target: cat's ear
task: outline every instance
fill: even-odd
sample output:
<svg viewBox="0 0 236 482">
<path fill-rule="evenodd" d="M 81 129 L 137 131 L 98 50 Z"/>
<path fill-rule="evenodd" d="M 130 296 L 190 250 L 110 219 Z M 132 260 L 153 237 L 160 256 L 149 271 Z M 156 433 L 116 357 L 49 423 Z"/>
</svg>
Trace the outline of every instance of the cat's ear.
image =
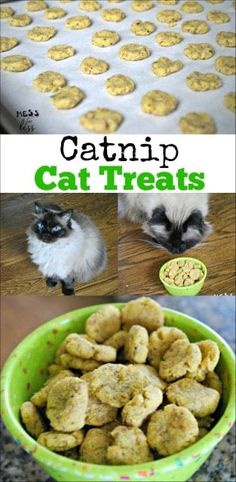
<svg viewBox="0 0 236 482">
<path fill-rule="evenodd" d="M 38 202 L 34 202 L 34 209 L 33 213 L 38 216 L 42 215 L 43 214 L 45 210 L 43 206 Z"/>
<path fill-rule="evenodd" d="M 65 211 L 61 211 L 63 212 L 57 214 L 64 222 L 68 224 L 70 222 L 73 215 L 73 209 L 69 209 Z"/>
</svg>

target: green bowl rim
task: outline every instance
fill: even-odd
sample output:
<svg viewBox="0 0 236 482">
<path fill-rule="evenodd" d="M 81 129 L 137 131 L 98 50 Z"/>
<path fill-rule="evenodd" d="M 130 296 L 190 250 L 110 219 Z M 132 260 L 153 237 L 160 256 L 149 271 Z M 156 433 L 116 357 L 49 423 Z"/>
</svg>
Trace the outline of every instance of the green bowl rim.
<svg viewBox="0 0 236 482">
<path fill-rule="evenodd" d="M 46 471 L 46 466 L 51 467 L 59 471 L 73 470 L 75 475 L 87 477 L 84 475 L 90 471 L 99 478 L 94 480 L 105 480 L 100 478 L 101 470 L 104 477 L 108 476 L 112 474 L 118 476 L 126 472 L 130 476 L 137 474 L 140 479 L 150 476 L 155 476 L 155 471 L 165 473 L 194 462 L 213 449 L 228 432 L 233 425 L 235 418 L 234 391 L 234 382 L 230 385 L 229 398 L 224 412 L 217 423 L 209 433 L 189 447 L 177 453 L 152 462 L 127 466 L 114 466 L 90 464 L 73 460 L 53 452 L 42 446 L 26 432 L 20 423 L 12 412 L 8 396 L 8 386 L 10 379 L 9 375 L 14 369 L 20 356 L 17 352 L 29 343 L 33 344 L 39 333 L 47 328 L 52 328 L 57 323 L 66 324 L 74 316 L 85 313 L 91 309 L 96 311 L 105 305 L 112 304 L 120 309 L 125 303 L 104 303 L 74 310 L 59 316 L 43 324 L 38 328 L 34 330 L 19 343 L 12 352 L 6 361 L 2 370 L 1 380 L 2 404 L 2 418 L 7 428 L 17 443 L 35 458 L 38 462 L 43 464 Z M 180 315 L 192 321 L 208 332 L 222 344 L 226 350 L 227 355 L 234 368 L 235 360 L 234 354 L 229 346 L 219 334 L 209 327 L 191 316 L 175 310 L 163 307 L 164 313 L 171 315 Z M 235 382 L 235 376 L 233 372 L 231 375 Z"/>
<path fill-rule="evenodd" d="M 203 285 L 205 282 L 208 272 L 206 265 L 200 260 L 196 258 L 190 257 L 177 257 L 179 258 L 174 258 L 164 263 L 161 267 L 159 271 L 159 278 L 164 287 L 167 286 L 174 289 L 181 291 L 185 290 L 186 292 L 191 290 L 191 289 L 199 287 L 199 285 Z M 186 287 L 171 285 L 167 283 L 161 279 L 161 274 L 164 270 L 166 266 L 170 263 L 174 261 L 179 261 L 182 260 L 188 260 L 196 262 L 200 264 L 204 269 L 204 276 L 197 282 L 190 286 L 186 286 Z M 183 295 L 184 297 L 184 292 Z"/>
</svg>

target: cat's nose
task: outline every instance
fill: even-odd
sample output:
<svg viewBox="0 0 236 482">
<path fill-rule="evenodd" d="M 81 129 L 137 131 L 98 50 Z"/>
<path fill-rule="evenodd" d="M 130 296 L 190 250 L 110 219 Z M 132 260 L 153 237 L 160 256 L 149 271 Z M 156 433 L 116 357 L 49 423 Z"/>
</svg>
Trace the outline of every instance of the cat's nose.
<svg viewBox="0 0 236 482">
<path fill-rule="evenodd" d="M 183 253 L 186 249 L 185 243 L 181 243 L 181 244 L 177 246 L 173 246 L 171 251 L 172 251 L 173 254 L 179 254 Z"/>
</svg>

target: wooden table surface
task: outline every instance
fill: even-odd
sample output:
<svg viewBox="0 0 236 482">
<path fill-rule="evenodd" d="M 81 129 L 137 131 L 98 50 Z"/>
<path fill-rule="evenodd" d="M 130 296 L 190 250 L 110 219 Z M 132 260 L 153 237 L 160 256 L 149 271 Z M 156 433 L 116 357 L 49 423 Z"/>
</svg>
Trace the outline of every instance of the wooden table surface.
<svg viewBox="0 0 236 482">
<path fill-rule="evenodd" d="M 108 265 L 106 271 L 90 282 L 82 285 L 78 284 L 76 288 L 76 294 L 83 295 L 103 295 L 116 293 L 117 289 L 117 196 L 112 194 L 50 194 L 1 194 L 1 260 L 2 264 L 1 275 L 1 291 L 2 295 L 26 294 L 50 295 L 61 294 L 60 288 L 48 289 L 42 276 L 37 269 L 32 263 L 27 252 L 27 245 L 25 232 L 31 221 L 31 215 L 33 202 L 37 200 L 43 203 L 56 203 L 65 209 L 73 208 L 90 216 L 92 220 L 100 230 L 106 242 L 108 250 Z"/>
<path fill-rule="evenodd" d="M 200 294 L 205 295 L 210 295 L 235 294 L 235 194 L 213 194 L 210 199 L 210 211 L 208 219 L 213 225 L 213 233 L 199 246 L 187 251 L 186 255 L 192 257 L 196 257 L 206 264 L 208 271 L 208 275 L 203 289 Z M 154 248 L 143 241 L 148 238 L 141 230 L 139 226 L 120 219 L 119 224 L 119 246 L 118 250 L 119 268 L 119 295 L 142 294 L 167 294 L 158 277 L 158 273 L 161 266 L 166 262 L 177 257 L 163 249 Z"/>
</svg>

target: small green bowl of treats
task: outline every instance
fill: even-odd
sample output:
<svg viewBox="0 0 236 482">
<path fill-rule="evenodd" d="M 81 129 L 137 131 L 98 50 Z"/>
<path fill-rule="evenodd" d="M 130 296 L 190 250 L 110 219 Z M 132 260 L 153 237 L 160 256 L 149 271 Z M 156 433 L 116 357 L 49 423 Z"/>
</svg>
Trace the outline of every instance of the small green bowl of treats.
<svg viewBox="0 0 236 482">
<path fill-rule="evenodd" d="M 179 257 L 165 263 L 161 268 L 159 272 L 159 277 L 161 282 L 165 288 L 167 292 L 173 296 L 195 296 L 200 292 L 204 285 L 207 274 L 207 269 L 204 263 L 199 260 L 195 258 L 187 257 Z"/>
</svg>

